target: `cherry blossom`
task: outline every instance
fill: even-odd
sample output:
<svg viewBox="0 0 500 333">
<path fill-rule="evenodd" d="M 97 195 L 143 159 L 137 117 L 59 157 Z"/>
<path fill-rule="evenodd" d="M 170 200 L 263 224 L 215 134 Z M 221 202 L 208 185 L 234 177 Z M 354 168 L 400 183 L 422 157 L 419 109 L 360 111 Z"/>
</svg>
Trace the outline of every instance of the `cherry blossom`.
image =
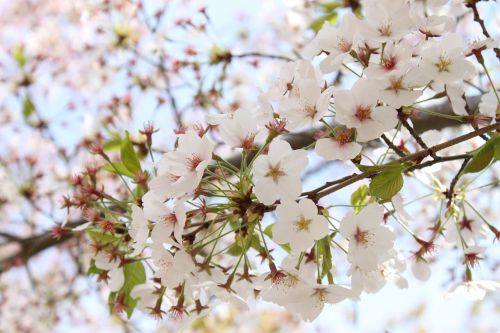
<svg viewBox="0 0 500 333">
<path fill-rule="evenodd" d="M 154 193 L 150 192 L 143 197 L 144 215 L 150 220 L 156 222 L 151 233 L 151 238 L 154 243 L 162 244 L 163 243 L 172 243 L 170 237 L 173 231 L 175 240 L 180 244 L 182 244 L 182 234 L 184 230 L 184 226 L 186 221 L 186 208 L 184 204 L 184 200 L 177 200 L 173 205 L 172 209 L 165 205 L 158 198 L 154 198 Z"/>
<path fill-rule="evenodd" d="M 192 191 L 198 186 L 205 170 L 212 158 L 212 152 L 215 145 L 205 136 L 201 137 L 195 132 L 191 130 L 183 134 L 179 135 L 177 149 L 166 153 L 158 164 L 158 175 L 150 183 L 150 188 L 161 198 L 175 198 Z"/>
<path fill-rule="evenodd" d="M 276 213 L 278 217 L 278 221 L 273 228 L 273 240 L 279 244 L 289 243 L 293 252 L 298 252 L 304 251 L 313 245 L 315 240 L 318 240 L 328 235 L 328 220 L 322 215 L 318 214 L 318 208 L 311 199 L 301 199 L 298 203 L 293 201 L 285 200 L 276 208 Z"/>
<path fill-rule="evenodd" d="M 353 142 L 354 131 L 343 128 L 337 127 L 334 132 L 334 137 L 323 138 L 319 139 L 316 143 L 315 150 L 318 155 L 327 160 L 343 160 L 343 161 L 352 159 L 361 154 L 362 146 L 355 142 Z"/>
<path fill-rule="evenodd" d="M 429 80 L 438 83 L 451 83 L 458 80 L 469 79 L 475 74 L 475 69 L 472 63 L 464 57 L 463 44 L 461 37 L 456 34 L 449 34 L 438 41 L 436 40 L 428 41 L 420 53 L 421 59 L 419 66 L 422 75 Z"/>
<path fill-rule="evenodd" d="M 384 132 L 393 128 L 397 123 L 397 113 L 394 108 L 385 106 L 377 106 L 379 95 L 377 88 L 377 83 L 375 80 L 359 79 L 353 86 L 351 90 L 335 91 L 333 95 L 335 100 L 336 120 L 347 127 L 356 129 L 356 141 L 363 142 L 369 141 L 378 137 Z"/>
<path fill-rule="evenodd" d="M 284 99 L 280 104 L 280 112 L 281 116 L 286 118 L 288 122 L 286 127 L 291 131 L 301 129 L 306 125 L 310 126 L 318 123 L 320 119 L 324 116 L 328 109 L 333 89 L 332 86 L 323 91 L 314 79 L 310 79 L 308 80 L 303 80 L 297 84 L 298 96 L 294 96 Z"/>
<path fill-rule="evenodd" d="M 124 276 L 123 269 L 120 262 L 119 258 L 111 258 L 104 252 L 100 252 L 95 258 L 95 263 L 96 267 L 103 270 L 108 271 L 107 274 L 109 279 L 107 282 L 110 291 L 115 292 L 121 289 L 124 283 Z"/>
<path fill-rule="evenodd" d="M 393 232 L 387 227 L 382 225 L 383 222 L 384 208 L 377 204 L 373 203 L 367 206 L 356 216 L 353 212 L 348 213 L 342 220 L 340 226 L 340 233 L 349 240 L 348 257 L 349 261 L 364 270 L 374 270 L 381 261 L 385 252 L 389 250 L 393 247 L 395 236 Z"/>
<path fill-rule="evenodd" d="M 357 32 L 358 20 L 352 13 L 346 13 L 343 17 L 342 21 L 339 27 L 335 27 L 327 23 L 324 24 L 316 36 L 308 45 L 304 51 L 305 55 L 312 56 L 317 55 L 324 51 L 328 55 L 320 62 L 320 68 L 322 72 L 327 73 L 338 70 L 342 63 L 348 63 L 354 60 L 349 54 L 355 43 L 355 36 Z"/>
<path fill-rule="evenodd" d="M 294 200 L 299 196 L 302 190 L 302 186 L 300 176 L 301 173 L 308 163 L 307 152 L 304 150 L 293 150 L 288 142 L 276 139 L 270 143 L 268 154 L 259 156 L 255 161 L 253 167 L 254 185 L 254 192 L 260 202 L 267 205 L 271 204 L 276 200 L 280 198 Z"/>
</svg>

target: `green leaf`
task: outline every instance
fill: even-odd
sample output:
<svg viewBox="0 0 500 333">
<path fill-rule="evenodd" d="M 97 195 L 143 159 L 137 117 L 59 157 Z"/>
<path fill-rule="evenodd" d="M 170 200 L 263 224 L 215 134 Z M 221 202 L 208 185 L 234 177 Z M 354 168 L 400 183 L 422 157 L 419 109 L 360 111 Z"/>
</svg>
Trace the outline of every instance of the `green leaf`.
<svg viewBox="0 0 500 333">
<path fill-rule="evenodd" d="M 23 101 L 22 110 L 23 117 L 27 122 L 30 117 L 35 111 L 35 106 L 29 96 L 26 96 Z"/>
<path fill-rule="evenodd" d="M 123 271 L 125 280 L 124 285 L 122 289 L 126 296 L 125 295 L 126 312 L 129 319 L 133 312 L 137 302 L 137 300 L 132 298 L 130 294 L 132 290 L 136 285 L 143 284 L 146 282 L 146 275 L 144 267 L 141 261 L 137 261 L 130 263 L 123 266 Z"/>
<path fill-rule="evenodd" d="M 318 256 L 322 256 L 322 263 L 321 278 L 325 277 L 331 270 L 333 266 L 332 261 L 331 249 L 330 244 L 330 236 L 327 236 L 322 239 L 318 241 Z"/>
<path fill-rule="evenodd" d="M 122 142 L 120 151 L 121 155 L 121 160 L 124 166 L 134 175 L 141 171 L 141 167 L 139 159 L 135 151 L 132 143 L 129 137 L 128 130 L 125 137 Z"/>
<path fill-rule="evenodd" d="M 86 230 L 87 234 L 90 236 L 92 240 L 106 244 L 111 243 L 119 239 L 115 236 L 110 234 L 106 234 L 100 231 L 96 230 Z"/>
<path fill-rule="evenodd" d="M 498 146 L 500 145 L 500 138 L 496 137 L 491 139 L 478 149 L 470 153 L 472 155 L 472 159 L 468 163 L 464 170 L 464 173 L 476 173 L 486 168 L 490 163 L 494 156 L 496 161 L 500 154 Z"/>
<path fill-rule="evenodd" d="M 134 174 L 127 169 L 125 165 L 121 162 L 114 162 L 113 165 L 109 164 L 106 165 L 101 168 L 104 170 L 110 172 L 119 174 L 132 178 L 134 177 Z M 114 168 L 113 166 L 114 164 Z"/>
<path fill-rule="evenodd" d="M 19 67 L 23 68 L 26 65 L 27 61 L 26 57 L 24 53 L 24 49 L 22 46 L 18 46 L 14 49 L 13 53 L 13 57 L 17 63 Z"/>
<path fill-rule="evenodd" d="M 356 191 L 352 193 L 351 198 L 351 205 L 355 207 L 353 207 L 355 213 L 357 214 L 362 208 L 362 206 L 366 205 L 369 194 L 370 191 L 368 186 L 366 185 L 361 185 Z"/>
<path fill-rule="evenodd" d="M 321 3 L 320 5 L 325 11 L 326 12 L 332 12 L 338 8 L 343 6 L 343 2 L 333 1 L 331 2 Z"/>
<path fill-rule="evenodd" d="M 333 25 L 336 23 L 338 16 L 337 12 L 331 12 L 333 13 L 326 14 L 315 20 L 310 24 L 310 27 L 313 31 L 318 32 L 322 27 L 325 22 L 329 22 L 328 23 Z"/>
<path fill-rule="evenodd" d="M 497 139 L 497 141 L 495 145 L 494 154 L 494 159 L 496 160 L 500 160 L 500 139 Z"/>
<path fill-rule="evenodd" d="M 91 259 L 90 263 L 89 268 L 86 273 L 88 275 L 97 275 L 99 274 L 104 271 L 100 269 L 95 266 L 95 260 L 93 259 Z"/>
<path fill-rule="evenodd" d="M 401 169 L 397 170 L 384 171 L 373 178 L 371 182 L 369 187 L 371 195 L 383 200 L 388 201 L 395 195 L 400 191 L 403 186 L 404 181 L 401 173 Z"/>
<path fill-rule="evenodd" d="M 111 139 L 107 141 L 103 144 L 103 148 L 105 151 L 109 151 L 116 150 L 120 149 L 122 144 L 122 138 L 119 136 L 117 135 Z"/>
</svg>

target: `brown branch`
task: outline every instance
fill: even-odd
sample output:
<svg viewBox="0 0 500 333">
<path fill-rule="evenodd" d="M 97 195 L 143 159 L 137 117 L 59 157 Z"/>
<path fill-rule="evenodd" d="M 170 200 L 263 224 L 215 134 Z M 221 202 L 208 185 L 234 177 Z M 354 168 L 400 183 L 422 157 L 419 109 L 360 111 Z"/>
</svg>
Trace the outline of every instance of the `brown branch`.
<svg viewBox="0 0 500 333">
<path fill-rule="evenodd" d="M 500 129 L 500 123 L 496 123 L 455 138 L 446 142 L 437 145 L 432 147 L 427 150 L 423 150 L 401 158 L 391 163 L 401 163 L 411 161 L 419 161 L 433 153 L 440 151 L 475 137 L 492 131 Z M 310 196 L 317 201 L 318 199 L 335 192 L 343 188 L 360 180 L 372 177 L 379 173 L 379 171 L 368 171 L 354 175 L 348 179 L 332 187 L 323 190 Z M 431 165 L 442 161 L 434 160 Z"/>
<path fill-rule="evenodd" d="M 29 259 L 48 248 L 61 244 L 68 240 L 75 235 L 71 232 L 64 233 L 60 238 L 55 238 L 50 231 L 46 231 L 46 232 L 26 238 L 22 238 L 11 235 L 11 243 L 15 244 L 16 243 L 20 246 L 19 250 L 15 253 L 7 257 L 0 260 L 0 273 L 14 265 L 19 261 L 22 263 L 26 263 Z M 83 220 L 67 223 L 65 227 L 72 229 L 88 221 Z M 2 246 L 6 246 L 6 244 L 2 244 Z"/>
</svg>

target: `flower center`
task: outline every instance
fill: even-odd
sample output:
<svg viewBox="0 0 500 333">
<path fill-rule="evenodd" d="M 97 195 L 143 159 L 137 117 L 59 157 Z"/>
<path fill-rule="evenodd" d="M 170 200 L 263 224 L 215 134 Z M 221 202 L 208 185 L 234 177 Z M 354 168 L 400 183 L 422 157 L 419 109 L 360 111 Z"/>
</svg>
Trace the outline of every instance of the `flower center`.
<svg viewBox="0 0 500 333">
<path fill-rule="evenodd" d="M 449 66 L 451 65 L 452 61 L 447 57 L 442 55 L 438 58 L 438 62 L 435 64 L 438 69 L 439 72 L 449 72 Z"/>
<path fill-rule="evenodd" d="M 264 176 L 269 177 L 271 177 L 275 183 L 277 182 L 279 178 L 285 175 L 286 175 L 281 169 L 279 163 L 278 164 L 274 166 L 271 165 L 270 164 L 268 173 Z"/>
<path fill-rule="evenodd" d="M 349 51 L 351 49 L 352 45 L 352 43 L 348 42 L 348 41 L 341 37 L 337 37 L 337 47 L 340 51 L 344 52 L 344 53 Z"/>
<path fill-rule="evenodd" d="M 310 225 L 312 221 L 313 220 L 307 219 L 303 216 L 301 216 L 299 220 L 295 221 L 295 226 L 297 231 L 309 231 L 309 225 Z"/>
<path fill-rule="evenodd" d="M 350 131 L 346 130 L 338 130 L 335 135 L 335 140 L 338 142 L 342 145 L 346 144 L 350 142 L 351 142 L 351 135 Z"/>
<path fill-rule="evenodd" d="M 397 93 L 398 91 L 403 89 L 402 78 L 391 78 L 390 81 L 390 86 L 389 90 L 392 90 Z"/>
<path fill-rule="evenodd" d="M 190 170 L 191 171 L 195 171 L 198 166 L 202 161 L 203 160 L 199 157 L 195 155 L 194 155 L 189 159 L 188 160 L 188 166 Z"/>
<path fill-rule="evenodd" d="M 390 57 L 384 58 L 382 60 L 382 65 L 386 71 L 390 71 L 394 69 L 396 67 L 397 63 L 397 58 L 393 56 L 388 56 Z"/>
<path fill-rule="evenodd" d="M 356 230 L 356 232 L 354 236 L 355 239 L 358 244 L 367 245 L 370 239 L 370 233 L 367 231 L 363 231 L 357 227 Z"/>
<path fill-rule="evenodd" d="M 313 118 L 317 113 L 316 107 L 314 106 L 308 105 L 304 107 L 304 110 L 308 117 Z"/>
<path fill-rule="evenodd" d="M 355 117 L 360 121 L 363 121 L 370 118 L 371 116 L 371 108 L 367 106 L 363 106 L 361 105 L 359 106 L 358 106 L 355 113 Z"/>
<path fill-rule="evenodd" d="M 325 303 L 327 300 L 327 296 L 328 292 L 323 288 L 317 288 L 316 290 L 315 288 L 314 294 L 321 303 Z"/>
<path fill-rule="evenodd" d="M 177 218 L 175 214 L 173 213 L 172 213 L 162 216 L 160 220 L 165 224 L 176 224 L 177 222 Z"/>
<path fill-rule="evenodd" d="M 382 37 L 383 36 L 388 37 L 392 35 L 392 23 L 388 23 L 381 25 L 378 29 L 378 30 Z"/>
</svg>

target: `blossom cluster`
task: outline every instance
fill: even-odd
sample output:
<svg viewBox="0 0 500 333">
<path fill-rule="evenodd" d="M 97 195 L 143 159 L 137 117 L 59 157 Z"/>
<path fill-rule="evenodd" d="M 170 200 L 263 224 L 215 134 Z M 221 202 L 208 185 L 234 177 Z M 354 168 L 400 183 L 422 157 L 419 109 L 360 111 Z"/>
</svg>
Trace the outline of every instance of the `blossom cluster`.
<svg viewBox="0 0 500 333">
<path fill-rule="evenodd" d="M 133 179 L 124 181 L 130 191 L 129 201 L 114 200 L 97 187 L 94 180 L 80 179 L 80 185 L 92 199 L 79 204 L 90 222 L 83 227 L 91 236 L 96 254 L 88 270 L 107 283 L 111 292 L 111 305 L 115 311 L 131 313 L 135 307 L 158 318 L 166 314 L 183 325 L 207 313 L 217 304 L 228 302 L 243 310 L 256 298 L 282 305 L 305 320 L 315 320 L 326 304 L 359 299 L 363 293 L 375 293 L 390 281 L 400 288 L 408 288 L 408 283 L 403 274 L 408 259 L 417 278 L 426 280 L 431 272 L 426 259 L 432 253 L 436 240 L 445 230 L 444 224 L 437 223 L 429 240 L 424 240 L 409 229 L 408 222 L 412 219 L 399 192 L 403 184 L 403 175 L 417 177 L 419 168 L 447 161 L 437 152 L 469 139 L 463 136 L 447 141 L 446 146 L 427 146 L 426 137 L 416 133 L 410 119 L 423 101 L 448 96 L 455 114 L 446 117 L 471 125 L 475 136 L 485 135 L 487 143 L 463 157 L 463 166 L 450 186 L 442 190 L 440 199 L 446 206 L 443 219 L 459 226 L 467 217 L 456 183 L 463 174 L 480 171 L 499 158 L 498 118 L 498 95 L 493 85 L 476 110 L 468 110 L 463 98 L 466 83 L 478 76 L 480 66 L 487 72 L 481 52 L 498 46 L 494 39 L 485 39 L 466 47 L 458 34 L 453 33 L 453 17 L 443 14 L 424 15 L 416 3 L 400 0 L 365 0 L 362 15 L 346 13 L 338 25 L 324 24 L 315 37 L 303 50 L 305 59 L 284 63 L 270 89 L 261 93 L 255 108 L 240 108 L 233 112 L 207 115 L 206 124 L 178 129 L 174 146 L 148 171 L 144 170 L 128 137 L 122 140 L 121 162 L 113 162 L 100 146 L 92 150 L 107 161 L 106 170 Z M 484 297 L 484 291 L 498 289 L 499 283 L 472 280 L 472 270 L 484 249 L 474 242 L 480 233 L 467 225 L 458 229 L 457 245 L 462 246 L 466 271 L 465 283 L 453 288 L 454 293 L 464 289 L 478 290 L 473 297 Z M 304 191 L 303 176 L 309 165 L 312 147 L 321 160 L 340 160 L 357 167 L 361 173 L 330 179 L 323 186 L 310 191 Z M 332 216 L 333 208 L 320 202 L 326 196 L 361 179 L 370 179 L 370 186 L 361 185 L 351 197 L 352 209 L 339 220 Z M 396 227 L 409 232 L 419 248 L 407 259 L 395 246 Z M 386 152 L 374 162 L 363 154 L 364 147 L 380 139 L 387 143 L 393 154 L 392 161 L 384 163 Z M 311 144 L 294 150 L 286 135 L 307 130 L 319 130 Z M 333 74 L 347 71 L 354 74 L 350 89 L 340 89 L 329 83 Z M 390 139 L 402 134 L 402 126 L 418 144 L 414 152 Z M 239 152 L 239 160 L 222 158 L 223 149 Z M 345 275 L 337 272 L 337 256 L 345 261 L 348 267 Z M 485 220 L 480 230 L 493 233 L 498 239 L 498 230 Z M 434 0 L 429 12 L 445 5 Z M 154 132 L 148 124 L 148 150 Z M 389 225 L 389 216 L 398 223 Z"/>
</svg>

